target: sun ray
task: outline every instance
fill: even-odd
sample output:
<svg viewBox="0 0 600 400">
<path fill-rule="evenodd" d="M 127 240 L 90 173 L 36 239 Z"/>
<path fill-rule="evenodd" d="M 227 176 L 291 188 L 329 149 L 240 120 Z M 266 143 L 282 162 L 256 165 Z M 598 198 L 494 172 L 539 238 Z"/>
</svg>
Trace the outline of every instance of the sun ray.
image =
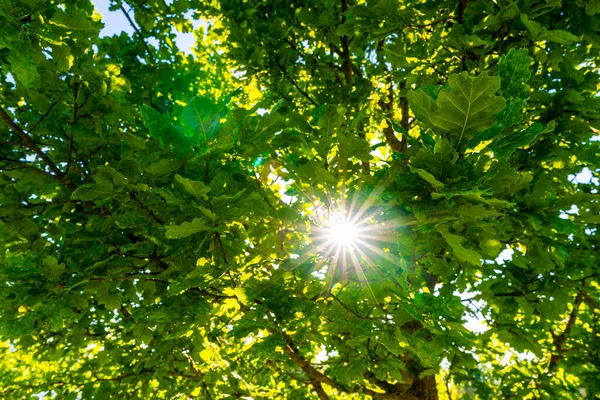
<svg viewBox="0 0 600 400">
<path fill-rule="evenodd" d="M 349 254 L 352 259 L 354 267 L 357 273 L 357 275 L 362 284 L 367 290 L 375 304 L 378 304 L 379 302 L 364 272 L 361 264 L 356 255 L 354 251 L 350 251 Z"/>
</svg>

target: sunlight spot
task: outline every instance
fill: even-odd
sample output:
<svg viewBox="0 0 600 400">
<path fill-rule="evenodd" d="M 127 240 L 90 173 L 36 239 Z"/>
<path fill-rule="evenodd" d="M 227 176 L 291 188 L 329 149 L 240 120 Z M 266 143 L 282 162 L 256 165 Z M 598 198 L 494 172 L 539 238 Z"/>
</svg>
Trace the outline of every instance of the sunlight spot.
<svg viewBox="0 0 600 400">
<path fill-rule="evenodd" d="M 329 242 L 338 247 L 347 248 L 351 248 L 356 245 L 359 239 L 359 226 L 348 218 L 348 217 L 340 213 L 335 214 L 326 223 L 325 233 L 329 238 Z"/>
</svg>

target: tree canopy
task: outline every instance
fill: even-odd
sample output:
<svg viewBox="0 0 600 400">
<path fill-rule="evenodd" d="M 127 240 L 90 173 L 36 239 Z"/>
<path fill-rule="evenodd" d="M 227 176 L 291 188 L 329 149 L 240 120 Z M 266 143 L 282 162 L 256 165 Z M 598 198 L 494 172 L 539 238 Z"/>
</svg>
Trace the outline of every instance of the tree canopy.
<svg viewBox="0 0 600 400">
<path fill-rule="evenodd" d="M 111 10 L 125 15 L 134 33 L 102 37 L 103 20 L 90 0 L 0 0 L 0 397 L 7 399 L 53 398 L 62 399 L 451 399 L 592 399 L 600 392 L 599 178 L 600 0 L 111 0 Z M 177 33 L 193 31 L 197 41 L 192 55 L 176 48 Z"/>
</svg>

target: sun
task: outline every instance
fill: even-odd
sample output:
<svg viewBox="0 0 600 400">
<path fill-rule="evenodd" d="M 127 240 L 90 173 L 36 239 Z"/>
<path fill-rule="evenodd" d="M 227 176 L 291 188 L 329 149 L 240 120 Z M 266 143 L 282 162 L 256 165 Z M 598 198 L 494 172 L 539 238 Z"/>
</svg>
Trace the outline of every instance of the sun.
<svg viewBox="0 0 600 400">
<path fill-rule="evenodd" d="M 307 252 L 304 260 L 309 260 L 312 256 L 317 255 L 313 276 L 324 281 L 331 288 L 339 282 L 355 279 L 368 290 L 371 298 L 375 299 L 375 295 L 370 286 L 371 281 L 379 279 L 388 279 L 388 272 L 383 269 L 384 265 L 399 265 L 399 258 L 389 251 L 396 239 L 395 228 L 401 225 L 395 220 L 386 218 L 387 206 L 379 201 L 378 192 L 374 192 L 361 200 L 358 195 L 348 202 L 345 198 L 331 201 L 326 205 L 322 205 L 317 201 L 312 203 L 310 218 L 311 223 L 309 243 L 314 247 L 314 252 Z M 303 265 L 301 261 L 296 261 L 298 266 Z"/>
<path fill-rule="evenodd" d="M 345 249 L 351 249 L 357 246 L 361 239 L 361 226 L 350 218 L 342 213 L 336 213 L 327 220 L 323 234 L 327 242 L 331 245 Z"/>
<path fill-rule="evenodd" d="M 380 194 L 384 187 L 377 187 L 367 195 L 356 193 L 349 199 L 341 195 L 337 198 L 328 198 L 327 205 L 315 200 L 311 201 L 313 207 L 308 207 L 310 218 L 310 241 L 313 245 L 319 261 L 326 265 L 329 271 L 340 270 L 345 273 L 355 271 L 360 275 L 364 275 L 363 269 L 370 270 L 379 268 L 378 262 L 382 260 L 395 264 L 397 263 L 389 249 L 391 243 L 395 243 L 396 237 L 394 230 L 398 226 L 395 220 L 387 218 L 388 206 L 381 201 Z"/>
</svg>

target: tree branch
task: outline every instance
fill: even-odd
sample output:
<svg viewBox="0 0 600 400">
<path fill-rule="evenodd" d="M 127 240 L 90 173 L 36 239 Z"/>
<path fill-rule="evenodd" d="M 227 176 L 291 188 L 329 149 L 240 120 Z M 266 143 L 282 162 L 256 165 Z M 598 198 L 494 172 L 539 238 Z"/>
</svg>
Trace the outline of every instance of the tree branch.
<svg viewBox="0 0 600 400">
<path fill-rule="evenodd" d="M 164 221 L 159 217 L 151 210 L 147 207 L 139 200 L 134 192 L 130 192 L 129 195 L 132 200 L 133 200 L 156 222 L 162 225 L 164 225 Z"/>
<path fill-rule="evenodd" d="M 347 84 L 351 84 L 353 80 L 353 71 L 351 59 L 350 49 L 349 47 L 350 41 L 347 35 L 343 35 L 341 38 L 341 43 L 342 47 L 341 52 L 341 56 L 343 61 L 342 68 Z M 348 0 L 341 0 L 341 14 L 342 12 L 341 22 L 342 24 L 346 22 L 346 18 L 345 14 L 348 10 Z"/>
<path fill-rule="evenodd" d="M 72 191 L 73 191 L 77 188 L 70 179 L 64 175 L 52 160 L 43 152 L 26 132 L 15 123 L 2 107 L 0 107 L 0 118 L 5 121 L 14 132 L 25 142 L 26 146 L 42 159 L 46 163 L 48 167 L 55 175 L 54 179 L 63 184 Z"/>
<path fill-rule="evenodd" d="M 460 25 L 464 24 L 464 19 L 467 6 L 469 2 L 469 0 L 459 0 L 458 14 L 458 21 Z"/>
<path fill-rule="evenodd" d="M 337 383 L 327 376 L 316 369 L 308 362 L 301 357 L 291 337 L 284 332 L 282 334 L 286 341 L 286 345 L 284 349 L 285 354 L 310 377 L 311 381 L 316 381 L 322 384 L 325 384 L 339 391 L 350 394 L 365 394 L 377 399 L 404 400 L 419 400 L 413 396 L 397 393 L 385 393 L 379 392 L 356 385 L 353 389 L 349 389 Z"/>
<path fill-rule="evenodd" d="M 553 344 L 556 348 L 556 352 L 551 355 L 549 366 L 549 371 L 554 371 L 563 357 L 564 349 L 563 347 L 567 340 L 576 322 L 579 310 L 584 297 L 583 293 L 579 292 L 576 297 L 573 303 L 573 307 L 570 314 L 568 319 L 567 324 L 563 332 L 559 335 L 552 334 L 553 338 Z"/>
<path fill-rule="evenodd" d="M 321 383 L 315 379 L 311 379 L 311 383 L 318 395 L 320 400 L 330 400 L 330 399 L 326 392 L 325 392 Z"/>
<path fill-rule="evenodd" d="M 380 318 L 376 318 L 360 315 L 345 304 L 336 296 L 333 293 L 329 292 L 329 295 L 333 297 L 343 308 L 353 314 L 356 318 L 369 320 L 380 321 L 382 320 Z"/>
<path fill-rule="evenodd" d="M 62 180 L 58 177 L 38 168 L 35 167 L 25 162 L 2 156 L 0 156 L 0 161 L 6 161 L 14 163 L 20 166 L 16 168 L 24 168 L 32 170 L 42 175 L 50 178 L 62 184 L 63 184 Z"/>
<path fill-rule="evenodd" d="M 311 98 L 309 94 L 297 85 L 293 78 L 290 77 L 286 72 L 284 68 L 281 64 L 276 58 L 275 60 L 276 64 L 282 72 L 283 76 L 287 78 L 298 91 L 306 98 L 316 107 L 319 107 L 319 105 L 316 101 Z"/>
<path fill-rule="evenodd" d="M 386 67 L 382 56 L 383 46 L 383 40 L 379 40 L 377 44 L 377 51 L 378 63 L 387 74 L 389 87 L 387 95 L 387 101 L 380 99 L 378 104 L 381 109 L 388 118 L 393 118 L 394 108 L 394 86 L 391 74 Z M 398 139 L 395 134 L 392 126 L 391 121 L 386 121 L 386 127 L 382 130 L 387 144 L 395 152 L 403 152 L 404 145 L 401 140 Z M 403 116 L 404 118 L 404 111 Z"/>
<path fill-rule="evenodd" d="M 134 22 L 129 15 L 128 11 L 121 4 L 120 8 L 122 12 L 125 16 L 131 26 L 139 37 L 148 55 L 148 59 L 154 68 L 157 78 L 159 73 L 158 68 L 151 50 L 146 42 L 145 38 L 141 31 Z M 128 6 L 130 5 L 124 2 L 123 4 L 127 4 Z"/>
<path fill-rule="evenodd" d="M 410 128 L 409 117 L 409 105 L 406 96 L 400 96 L 400 103 L 401 119 L 400 124 L 404 129 L 407 133 L 406 134 L 407 135 Z M 405 138 L 403 133 L 403 138 L 401 142 L 401 147 L 400 151 L 403 153 L 406 153 L 408 145 L 408 141 L 406 137 Z M 404 90 L 406 86 L 406 81 L 400 83 L 400 89 Z"/>
<path fill-rule="evenodd" d="M 224 248 L 219 232 L 215 232 L 215 236 L 220 248 L 221 253 L 224 260 L 225 264 L 228 264 L 228 261 Z"/>
<path fill-rule="evenodd" d="M 52 103 L 48 109 L 37 122 L 36 121 L 33 125 L 27 132 L 29 134 L 49 115 L 51 111 L 58 102 L 59 101 L 56 101 Z"/>
</svg>

